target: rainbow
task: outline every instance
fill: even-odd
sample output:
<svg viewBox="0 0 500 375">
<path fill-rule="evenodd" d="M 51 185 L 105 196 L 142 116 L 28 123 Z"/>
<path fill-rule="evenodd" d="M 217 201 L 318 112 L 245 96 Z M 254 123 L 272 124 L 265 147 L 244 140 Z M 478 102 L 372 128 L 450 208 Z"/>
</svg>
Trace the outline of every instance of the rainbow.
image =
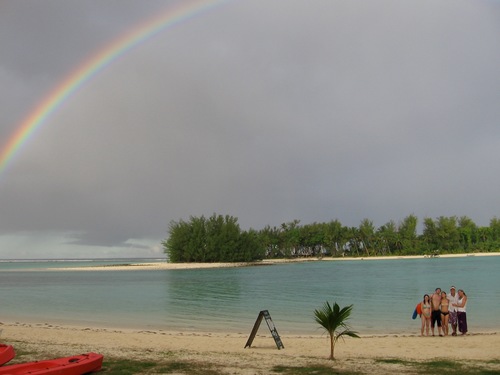
<svg viewBox="0 0 500 375">
<path fill-rule="evenodd" d="M 184 0 L 175 7 L 170 7 L 165 11 L 141 24 L 104 47 L 81 64 L 40 101 L 16 129 L 8 140 L 6 144 L 0 151 L 0 176 L 2 175 L 23 146 L 58 108 L 83 85 L 118 58 L 143 42 L 171 27 L 230 1 L 231 0 Z"/>
</svg>

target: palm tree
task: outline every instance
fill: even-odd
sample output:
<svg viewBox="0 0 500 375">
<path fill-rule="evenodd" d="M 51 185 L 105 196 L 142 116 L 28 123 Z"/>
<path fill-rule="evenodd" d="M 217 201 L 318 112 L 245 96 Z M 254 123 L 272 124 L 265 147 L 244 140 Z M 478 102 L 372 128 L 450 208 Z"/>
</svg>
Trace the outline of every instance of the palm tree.
<svg viewBox="0 0 500 375">
<path fill-rule="evenodd" d="M 327 331 L 330 336 L 330 341 L 331 347 L 329 360 L 334 360 L 334 346 L 340 337 L 347 336 L 358 338 L 357 332 L 351 330 L 349 326 L 346 322 L 349 318 L 352 310 L 353 305 L 347 306 L 341 309 L 335 301 L 332 307 L 327 300 L 322 309 L 314 311 L 315 317 L 315 321 Z"/>
</svg>

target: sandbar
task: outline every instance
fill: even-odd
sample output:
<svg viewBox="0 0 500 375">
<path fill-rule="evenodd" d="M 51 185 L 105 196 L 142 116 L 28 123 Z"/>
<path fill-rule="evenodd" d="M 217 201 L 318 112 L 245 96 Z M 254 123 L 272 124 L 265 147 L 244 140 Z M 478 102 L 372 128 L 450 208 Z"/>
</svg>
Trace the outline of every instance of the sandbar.
<svg viewBox="0 0 500 375">
<path fill-rule="evenodd" d="M 381 256 L 359 257 L 324 257 L 320 258 L 316 257 L 281 259 L 267 259 L 260 261 L 253 262 L 213 263 L 173 263 L 167 262 L 135 263 L 116 265 L 101 265 L 81 267 L 55 268 L 49 269 L 52 271 L 96 271 L 151 270 L 167 270 L 219 268 L 262 266 L 301 262 L 338 261 L 370 261 L 385 260 L 408 259 L 419 259 L 430 258 L 426 255 L 416 255 L 414 256 Z M 450 254 L 439 255 L 437 258 L 455 258 L 476 256 L 480 257 L 485 256 L 500 256 L 500 252 L 480 252 L 476 253 Z"/>
</svg>

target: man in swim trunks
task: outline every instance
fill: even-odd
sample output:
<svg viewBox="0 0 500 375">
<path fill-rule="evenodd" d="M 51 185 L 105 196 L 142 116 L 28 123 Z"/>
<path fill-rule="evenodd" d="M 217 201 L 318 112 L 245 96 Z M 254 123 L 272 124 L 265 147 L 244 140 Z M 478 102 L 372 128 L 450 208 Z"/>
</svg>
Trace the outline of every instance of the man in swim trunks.
<svg viewBox="0 0 500 375">
<path fill-rule="evenodd" d="M 457 295 L 455 286 L 451 286 L 450 290 L 450 294 L 448 295 L 449 305 L 449 323 L 451 324 L 452 328 L 452 336 L 456 336 L 457 334 L 457 326 L 458 322 L 457 315 L 457 308 L 453 305 L 458 303 L 458 295 Z"/>
<path fill-rule="evenodd" d="M 432 336 L 434 336 L 434 329 L 437 322 L 439 336 L 443 336 L 442 331 L 441 312 L 440 308 L 441 300 L 441 288 L 436 288 L 434 293 L 432 294 L 431 299 L 431 324 Z"/>
</svg>

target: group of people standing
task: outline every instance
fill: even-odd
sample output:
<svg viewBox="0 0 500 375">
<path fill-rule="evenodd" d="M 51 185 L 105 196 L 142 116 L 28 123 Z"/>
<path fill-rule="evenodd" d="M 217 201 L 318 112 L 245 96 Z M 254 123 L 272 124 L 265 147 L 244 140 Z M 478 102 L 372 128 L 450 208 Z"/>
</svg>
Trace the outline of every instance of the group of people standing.
<svg viewBox="0 0 500 375">
<path fill-rule="evenodd" d="M 436 288 L 434 293 L 424 295 L 423 300 L 417 307 L 418 314 L 420 315 L 422 323 L 421 328 L 421 335 L 424 336 L 424 329 L 427 337 L 430 331 L 435 337 L 435 326 L 437 326 L 439 336 L 447 336 L 449 333 L 449 325 L 451 325 L 452 331 L 451 336 L 457 336 L 457 327 L 462 336 L 468 332 L 466 313 L 467 297 L 465 293 L 462 289 L 456 290 L 455 286 L 451 286 L 449 295 L 440 288 Z"/>
</svg>

